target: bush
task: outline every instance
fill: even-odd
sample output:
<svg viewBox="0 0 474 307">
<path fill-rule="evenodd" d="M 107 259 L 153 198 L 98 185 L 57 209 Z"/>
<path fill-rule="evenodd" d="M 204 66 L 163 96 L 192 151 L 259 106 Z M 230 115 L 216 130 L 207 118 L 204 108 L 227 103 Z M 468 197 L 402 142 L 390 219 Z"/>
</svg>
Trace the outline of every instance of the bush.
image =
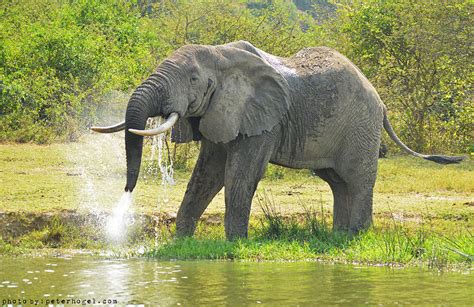
<svg viewBox="0 0 474 307">
<path fill-rule="evenodd" d="M 336 46 L 359 66 L 373 83 L 390 111 L 390 117 L 401 137 L 411 147 L 419 151 L 467 152 L 472 143 L 470 132 L 473 128 L 472 95 L 471 86 L 474 76 L 470 59 L 472 54 L 469 37 L 473 25 L 469 13 L 473 3 L 463 0 L 453 0 L 441 2 L 433 0 L 426 1 L 394 0 L 383 1 L 369 0 L 367 1 L 340 1 L 337 18 L 328 21 L 326 29 L 332 34 L 330 44 Z"/>
</svg>

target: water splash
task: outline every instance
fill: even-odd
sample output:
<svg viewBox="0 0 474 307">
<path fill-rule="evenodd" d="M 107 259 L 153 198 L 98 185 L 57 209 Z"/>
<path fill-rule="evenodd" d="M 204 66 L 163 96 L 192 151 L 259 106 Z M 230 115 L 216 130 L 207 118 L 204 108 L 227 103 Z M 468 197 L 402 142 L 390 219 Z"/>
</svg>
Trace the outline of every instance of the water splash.
<svg viewBox="0 0 474 307">
<path fill-rule="evenodd" d="M 122 235 L 118 231 L 116 235 L 108 235 L 115 233 L 108 230 L 114 228 L 113 224 L 122 223 L 121 227 L 115 226 L 126 232 L 124 223 L 131 219 L 128 215 L 121 213 L 129 209 L 123 210 L 126 198 L 122 195 L 121 200 L 117 203 L 120 194 L 113 192 L 123 190 L 124 175 L 126 169 L 124 153 L 124 143 L 122 134 L 92 134 L 84 136 L 78 143 L 71 144 L 71 149 L 67 154 L 70 165 L 68 172 L 68 176 L 74 176 L 78 178 L 77 191 L 77 209 L 81 212 L 85 212 L 88 216 L 87 223 L 94 227 L 98 226 L 103 229 L 105 237 L 110 240 L 118 241 Z M 114 208 L 110 214 L 107 208 Z"/>
<path fill-rule="evenodd" d="M 136 221 L 132 208 L 132 196 L 129 192 L 122 195 L 113 192 L 122 190 L 126 172 L 124 140 L 122 133 L 112 134 L 97 134 L 91 133 L 72 145 L 72 150 L 67 154 L 70 165 L 68 169 L 68 176 L 74 176 L 78 178 L 77 202 L 79 210 L 87 213 L 93 218 L 89 221 L 95 225 L 102 225 L 106 238 L 113 242 L 123 241 L 127 232 L 127 228 Z M 169 202 L 170 186 L 175 185 L 173 162 L 169 154 L 170 134 L 161 134 L 145 140 L 144 157 L 148 156 L 147 162 L 144 166 L 143 179 L 148 176 L 156 180 L 160 176 L 162 187 L 158 197 L 158 205 Z M 149 119 L 148 125 L 152 128 L 162 123 L 160 118 Z M 110 207 L 113 211 L 107 211 Z"/>
<path fill-rule="evenodd" d="M 162 202 L 166 204 L 169 200 L 168 196 L 170 191 L 168 187 L 175 185 L 174 175 L 173 162 L 169 154 L 169 148 L 167 148 L 167 137 L 169 137 L 167 133 L 163 133 L 155 136 L 153 136 L 151 143 L 151 151 L 149 161 L 150 168 L 147 171 L 149 174 L 158 175 L 158 170 L 161 177 L 162 194 L 160 193 Z M 161 117 L 149 118 L 148 125 L 154 128 L 161 124 L 162 119 Z M 167 156 L 163 153 L 168 153 Z"/>
<path fill-rule="evenodd" d="M 106 227 L 106 233 L 109 239 L 116 241 L 122 241 L 126 234 L 128 225 L 133 224 L 133 215 L 130 208 L 132 203 L 132 196 L 131 192 L 124 192 L 120 200 L 112 211 L 112 215 L 108 217 Z"/>
</svg>

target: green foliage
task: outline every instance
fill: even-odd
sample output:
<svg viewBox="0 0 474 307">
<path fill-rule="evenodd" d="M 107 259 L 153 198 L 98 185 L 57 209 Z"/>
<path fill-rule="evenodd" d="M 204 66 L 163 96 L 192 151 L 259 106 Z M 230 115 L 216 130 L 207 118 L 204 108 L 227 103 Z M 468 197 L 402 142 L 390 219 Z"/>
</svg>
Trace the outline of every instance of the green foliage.
<svg viewBox="0 0 474 307">
<path fill-rule="evenodd" d="M 106 1 L 65 3 L 50 1 L 23 1 L 2 4 L 0 25 L 3 29 L 0 55 L 0 85 L 1 89 L 0 104 L 0 141 L 12 140 L 23 142 L 32 140 L 41 143 L 57 139 L 77 139 L 79 130 L 84 129 L 94 118 L 101 97 L 112 89 L 127 91 L 137 85 L 150 71 L 155 62 L 149 50 L 160 42 L 141 33 L 137 14 L 133 7 L 125 2 Z"/>
<path fill-rule="evenodd" d="M 434 1 L 388 0 L 389 1 L 369 0 L 365 1 L 339 1 L 338 17 L 327 22 L 327 28 L 332 35 L 331 44 L 339 49 L 356 63 L 373 83 L 390 111 L 390 116 L 401 136 L 410 146 L 420 151 L 468 151 L 472 140 L 473 119 L 471 85 L 474 80 L 472 65 L 472 53 L 469 36 L 473 29 L 471 16 L 472 2 L 464 0 Z"/>
<path fill-rule="evenodd" d="M 473 24 L 471 14 L 473 2 L 466 0 L 430 1 L 394 0 L 344 0 L 208 1 L 172 0 L 135 2 L 106 0 L 76 1 L 27 0 L 2 2 L 0 10 L 0 141 L 36 142 L 43 143 L 58 140 L 74 140 L 92 123 L 105 116 L 110 109 L 123 109 L 123 105 L 108 100 L 112 91 L 121 91 L 127 95 L 152 71 L 162 59 L 184 44 L 221 44 L 243 39 L 271 53 L 282 56 L 290 56 L 302 48 L 309 46 L 328 45 L 344 53 L 359 66 L 373 83 L 390 110 L 390 118 L 402 139 L 417 150 L 463 152 L 472 150 L 473 111 L 471 86 L 473 82 L 472 55 L 470 40 Z M 188 168 L 188 154 L 194 158 L 197 151 L 186 147 L 183 160 L 176 164 L 183 169 Z"/>
<path fill-rule="evenodd" d="M 282 179 L 284 178 L 286 169 L 283 167 L 271 164 L 269 164 L 265 172 L 264 177 L 265 178 L 272 180 L 277 180 Z"/>
</svg>

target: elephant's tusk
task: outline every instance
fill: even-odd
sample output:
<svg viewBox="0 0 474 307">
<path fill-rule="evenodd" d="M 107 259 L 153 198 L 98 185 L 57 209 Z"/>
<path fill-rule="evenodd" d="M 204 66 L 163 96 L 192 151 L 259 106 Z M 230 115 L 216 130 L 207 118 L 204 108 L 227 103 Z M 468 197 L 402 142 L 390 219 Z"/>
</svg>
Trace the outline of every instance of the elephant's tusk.
<svg viewBox="0 0 474 307">
<path fill-rule="evenodd" d="M 103 127 L 91 127 L 90 129 L 96 132 L 103 133 L 111 133 L 120 131 L 125 129 L 125 121 L 124 121 L 117 124 L 111 126 Z"/>
<path fill-rule="evenodd" d="M 177 121 L 179 119 L 179 115 L 176 113 L 171 113 L 170 115 L 163 124 L 156 128 L 148 130 L 128 129 L 130 132 L 138 135 L 145 136 L 152 136 L 165 132 L 173 127 L 173 126 Z"/>
</svg>

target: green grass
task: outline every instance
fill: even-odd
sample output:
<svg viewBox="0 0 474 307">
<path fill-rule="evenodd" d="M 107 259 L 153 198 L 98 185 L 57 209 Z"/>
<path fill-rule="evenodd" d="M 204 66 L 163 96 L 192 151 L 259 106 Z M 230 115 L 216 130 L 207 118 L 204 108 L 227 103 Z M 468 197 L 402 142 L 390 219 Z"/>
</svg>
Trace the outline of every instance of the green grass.
<svg viewBox="0 0 474 307">
<path fill-rule="evenodd" d="M 132 255 L 134 246 L 145 245 L 150 256 L 166 259 L 310 260 L 318 259 L 328 261 L 378 263 L 425 263 L 433 267 L 469 262 L 473 254 L 473 198 L 474 184 L 473 177 L 474 163 L 469 160 L 461 164 L 444 166 L 406 156 L 392 156 L 380 160 L 378 176 L 374 197 L 374 227 L 362 234 L 352 237 L 331 230 L 332 195 L 328 186 L 321 180 L 311 176 L 307 170 L 292 170 L 270 165 L 264 178 L 259 185 L 253 206 L 249 239 L 235 242 L 225 242 L 222 223 L 224 210 L 223 191 L 219 193 L 206 211 L 204 219 L 211 217 L 218 222 L 199 224 L 195 238 L 175 240 L 173 226 L 164 226 L 153 233 L 139 229 L 132 231 L 124 248 Z M 78 143 L 41 146 L 28 144 L 20 145 L 0 144 L 0 212 L 19 213 L 23 224 L 28 224 L 34 216 L 48 215 L 59 216 L 66 210 L 86 216 L 96 209 L 105 213 L 116 204 L 123 190 L 125 169 L 122 138 L 118 136 L 91 136 Z M 0 254 L 27 253 L 35 250 L 62 249 L 115 250 L 115 246 L 104 239 L 99 228 L 71 224 L 61 219 L 52 219 L 48 224 L 12 238 L 2 237 L 0 241 Z M 177 212 L 190 175 L 189 171 L 180 170 L 175 173 L 176 185 L 163 188 L 158 174 L 144 168 L 134 195 L 134 213 L 147 215 L 158 212 L 172 216 Z M 146 150 L 145 161 L 150 157 Z"/>
<path fill-rule="evenodd" d="M 366 231 L 356 235 L 350 235 L 344 232 L 333 232 L 330 228 L 330 221 L 321 211 L 307 210 L 304 216 L 283 217 L 275 208 L 267 199 L 262 202 L 264 215 L 252 221 L 249 238 L 232 242 L 214 234 L 223 232 L 223 226 L 200 225 L 194 238 L 172 239 L 173 235 L 155 245 L 147 252 L 147 256 L 160 259 L 196 260 L 195 259 L 268 261 L 322 260 L 329 262 L 353 262 L 369 264 L 400 265 L 424 265 L 431 268 L 440 269 L 463 266 L 470 266 L 474 256 L 474 237 L 469 229 L 456 228 L 448 232 L 441 232 L 428 219 L 420 224 L 398 222 L 394 220 L 388 220 L 388 224 L 378 227 L 373 227 Z"/>
<path fill-rule="evenodd" d="M 356 238 L 349 239 L 341 235 L 333 235 L 330 242 L 322 242 L 313 238 L 307 240 L 267 239 L 254 238 L 231 242 L 220 240 L 186 238 L 173 241 L 154 248 L 148 252 L 147 256 L 160 259 L 197 260 L 197 259 L 259 261 L 294 261 L 298 260 L 346 263 L 351 262 L 370 264 L 397 265 L 418 265 L 423 264 L 428 267 L 445 268 L 450 266 L 463 265 L 469 266 L 473 258 L 473 249 L 468 247 L 474 243 L 472 237 L 468 238 L 464 237 L 464 241 L 460 241 L 455 244 L 462 244 L 471 251 L 451 250 L 449 243 L 445 240 L 433 236 L 422 242 L 416 240 L 416 234 L 409 237 L 402 237 L 395 233 L 388 234 L 387 231 L 371 230 Z M 385 242 L 388 238 L 393 241 Z"/>
<path fill-rule="evenodd" d="M 434 192 L 439 193 L 474 193 L 474 184 L 472 180 L 474 168 L 472 161 L 466 161 L 459 164 L 451 165 L 441 165 L 421 159 L 409 156 L 397 156 L 386 159 L 379 159 L 379 166 L 376 187 L 375 191 L 379 193 L 430 193 Z"/>
</svg>

